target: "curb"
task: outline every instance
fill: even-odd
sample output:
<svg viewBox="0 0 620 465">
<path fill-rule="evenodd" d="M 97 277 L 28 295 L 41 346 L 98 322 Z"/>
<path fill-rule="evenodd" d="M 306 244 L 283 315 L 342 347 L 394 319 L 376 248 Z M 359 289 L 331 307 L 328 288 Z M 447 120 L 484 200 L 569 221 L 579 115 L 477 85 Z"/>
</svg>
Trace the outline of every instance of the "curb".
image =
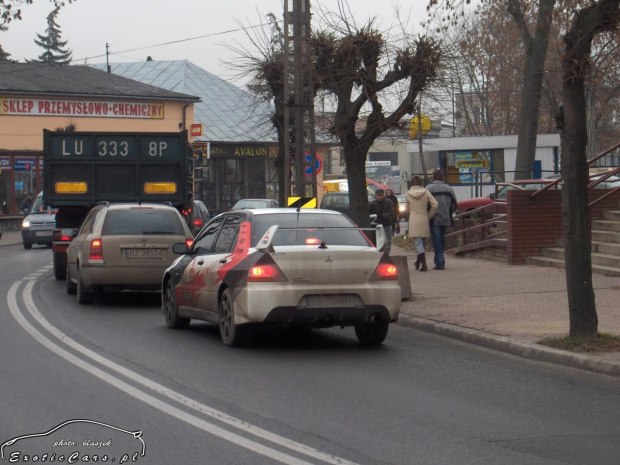
<svg viewBox="0 0 620 465">
<path fill-rule="evenodd" d="M 462 327 L 401 313 L 398 322 L 404 326 L 447 337 L 493 350 L 506 353 L 531 360 L 560 365 L 614 377 L 620 377 L 620 364 L 610 362 L 591 356 L 564 351 L 532 343 L 518 342 L 506 337 L 483 332 L 478 330 Z"/>
</svg>

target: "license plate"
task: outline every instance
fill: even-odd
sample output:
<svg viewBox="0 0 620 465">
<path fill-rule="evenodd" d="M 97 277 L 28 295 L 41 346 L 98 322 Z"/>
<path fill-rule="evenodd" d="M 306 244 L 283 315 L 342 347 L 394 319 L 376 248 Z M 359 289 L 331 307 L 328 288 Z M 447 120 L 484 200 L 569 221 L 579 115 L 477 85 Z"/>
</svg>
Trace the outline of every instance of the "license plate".
<svg viewBox="0 0 620 465">
<path fill-rule="evenodd" d="M 324 295 L 310 295 L 306 296 L 306 306 L 309 307 L 319 308 L 326 307 L 355 307 L 359 303 L 359 299 L 356 295 L 344 294 L 328 294 Z"/>
<path fill-rule="evenodd" d="M 124 259 L 160 259 L 164 258 L 164 249 L 138 248 L 132 248 L 128 249 L 124 249 Z"/>
<path fill-rule="evenodd" d="M 44 236 L 52 236 L 53 232 L 54 231 L 37 231 L 36 233 L 35 231 L 35 236 L 39 237 Z"/>
</svg>

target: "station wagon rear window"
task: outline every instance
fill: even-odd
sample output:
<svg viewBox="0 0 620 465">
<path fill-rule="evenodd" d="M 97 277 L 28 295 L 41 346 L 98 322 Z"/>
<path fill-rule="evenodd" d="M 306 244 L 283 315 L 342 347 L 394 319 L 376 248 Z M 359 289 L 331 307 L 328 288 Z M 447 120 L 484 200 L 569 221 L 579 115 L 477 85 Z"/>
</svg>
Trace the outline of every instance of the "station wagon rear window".
<svg viewBox="0 0 620 465">
<path fill-rule="evenodd" d="M 185 234 L 181 221 L 175 211 L 156 209 L 130 209 L 126 210 L 108 210 L 103 227 L 102 235 L 175 235 L 184 236 Z"/>
</svg>

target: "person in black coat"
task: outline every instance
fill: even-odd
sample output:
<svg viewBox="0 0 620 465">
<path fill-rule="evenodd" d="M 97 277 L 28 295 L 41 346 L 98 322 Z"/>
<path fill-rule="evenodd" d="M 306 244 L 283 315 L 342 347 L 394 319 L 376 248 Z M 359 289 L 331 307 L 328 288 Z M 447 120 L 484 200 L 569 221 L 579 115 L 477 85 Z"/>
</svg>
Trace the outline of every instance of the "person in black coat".
<svg viewBox="0 0 620 465">
<path fill-rule="evenodd" d="M 393 235 L 400 233 L 400 229 L 399 225 L 400 221 L 399 213 L 399 203 L 397 198 L 392 189 L 388 187 L 385 191 L 385 198 L 391 200 L 394 205 L 394 214 Z"/>
<path fill-rule="evenodd" d="M 387 243 L 386 253 L 389 253 L 391 249 L 393 232 L 394 216 L 394 204 L 385 197 L 385 191 L 382 189 L 378 189 L 375 193 L 375 199 L 370 204 L 370 213 L 377 215 L 376 223 L 381 224 L 383 227 L 385 232 Z"/>
</svg>

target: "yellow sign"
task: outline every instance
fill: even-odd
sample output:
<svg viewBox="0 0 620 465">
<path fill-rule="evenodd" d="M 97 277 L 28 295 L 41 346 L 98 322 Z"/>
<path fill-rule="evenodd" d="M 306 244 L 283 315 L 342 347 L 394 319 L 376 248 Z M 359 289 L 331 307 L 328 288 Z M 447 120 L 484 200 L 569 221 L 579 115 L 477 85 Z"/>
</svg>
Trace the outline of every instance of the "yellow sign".
<svg viewBox="0 0 620 465">
<path fill-rule="evenodd" d="M 177 186 L 175 182 L 146 182 L 144 185 L 144 193 L 149 194 L 175 194 L 177 191 Z"/>
<path fill-rule="evenodd" d="M 317 208 L 317 203 L 316 198 L 298 197 L 289 197 L 287 201 L 288 203 L 288 207 L 295 208 Z"/>
<path fill-rule="evenodd" d="M 430 118 L 425 115 L 421 115 L 420 120 L 418 116 L 411 119 L 409 135 L 410 139 L 414 139 L 418 137 L 420 126 L 420 122 L 421 120 L 421 132 L 423 136 L 427 134 L 431 128 L 432 124 Z"/>
<path fill-rule="evenodd" d="M 55 192 L 58 194 L 86 194 L 88 186 L 86 182 L 55 182 Z"/>
</svg>

